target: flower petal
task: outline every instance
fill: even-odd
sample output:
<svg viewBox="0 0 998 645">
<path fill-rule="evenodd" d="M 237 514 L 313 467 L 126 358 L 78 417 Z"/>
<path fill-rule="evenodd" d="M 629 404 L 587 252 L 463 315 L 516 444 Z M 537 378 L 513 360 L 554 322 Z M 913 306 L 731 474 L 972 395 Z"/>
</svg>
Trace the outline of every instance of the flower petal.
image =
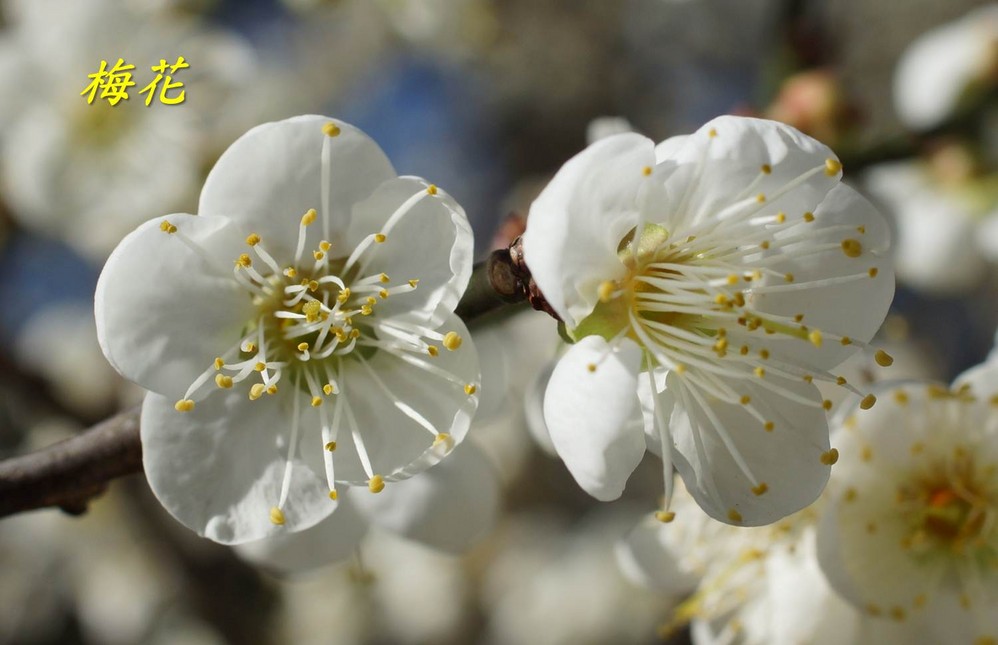
<svg viewBox="0 0 998 645">
<path fill-rule="evenodd" d="M 544 417 L 554 446 L 579 485 L 591 495 L 602 501 L 610 501 L 620 496 L 628 478 L 645 453 L 644 435 L 636 424 L 628 424 L 637 407 L 637 380 L 642 351 L 631 341 L 625 340 L 612 350 L 602 337 L 588 336 L 572 346 L 560 360 L 552 373 L 544 399 Z"/>
<path fill-rule="evenodd" d="M 240 557 L 258 566 L 274 573 L 289 575 L 306 573 L 314 569 L 351 557 L 368 531 L 369 523 L 350 500 L 348 495 L 344 495 L 333 513 L 313 527 L 297 532 L 282 532 L 260 540 L 236 545 L 235 550 Z"/>
<path fill-rule="evenodd" d="M 636 225 L 638 216 L 638 186 L 649 178 L 643 175 L 643 168 L 655 166 L 654 144 L 648 139 L 638 134 L 621 134 L 603 139 L 588 147 L 563 166 L 531 206 L 526 230 L 523 235 L 524 256 L 534 279 L 549 304 L 570 327 L 575 327 L 593 308 L 598 301 L 598 286 L 604 281 L 621 277 L 626 270 L 617 255 L 618 244 L 627 232 Z"/>
<path fill-rule="evenodd" d="M 201 215 L 225 215 L 235 220 L 245 233 L 254 232 L 262 237 L 269 253 L 278 258 L 290 258 L 294 252 L 297 240 L 299 218 L 310 209 L 316 209 L 321 220 L 328 219 L 328 230 L 319 222 L 309 228 L 308 249 L 315 248 L 322 236 L 335 243 L 335 234 L 343 231 L 349 222 L 353 205 L 369 196 L 380 183 L 396 176 L 392 166 L 378 146 L 361 131 L 346 123 L 318 115 L 306 115 L 257 126 L 235 141 L 218 160 L 206 179 L 200 198 L 198 209 Z M 328 181 L 330 213 L 323 213 L 322 190 L 324 178 Z M 329 123 L 335 124 L 340 133 L 328 138 L 322 127 Z M 323 145 L 328 145 L 328 165 L 323 164 Z"/>
<path fill-rule="evenodd" d="M 441 349 L 436 357 L 397 350 L 419 364 L 415 365 L 386 349 L 379 349 L 365 361 L 370 370 L 357 361 L 345 361 L 340 380 L 340 391 L 327 405 L 336 405 L 338 399 L 347 398 L 362 440 L 375 474 L 379 474 L 388 482 L 403 480 L 436 464 L 464 439 L 477 406 L 481 378 L 477 353 L 463 322 L 452 314 L 438 330 L 442 333 L 453 330 L 465 340 L 456 351 Z M 339 482 L 365 485 L 369 478 L 363 467 L 355 441 L 351 439 L 349 427 L 345 421 L 339 431 L 335 456 L 336 477 Z M 467 385 L 475 386 L 475 391 L 469 395 L 465 389 Z"/>
<path fill-rule="evenodd" d="M 838 181 L 838 173 L 830 176 L 825 172 L 826 160 L 837 158 L 826 146 L 790 127 L 773 121 L 741 117 L 721 116 L 709 122 L 687 138 L 684 145 L 662 144 L 665 155 L 660 155 L 660 162 L 673 162 L 678 170 L 666 179 L 666 188 L 676 201 L 672 206 L 683 210 L 670 215 L 680 221 L 695 223 L 714 218 L 727 207 L 744 199 L 764 195 L 766 200 L 757 213 L 761 216 L 785 211 L 788 216 L 798 216 L 813 209 Z M 806 178 L 803 174 L 818 170 Z"/>
<path fill-rule="evenodd" d="M 750 404 L 726 403 L 703 391 L 687 377 L 670 372 L 666 385 L 676 401 L 670 424 L 677 451 L 673 455 L 677 469 L 690 493 L 708 514 L 722 522 L 747 526 L 769 524 L 810 504 L 818 497 L 829 477 L 830 467 L 822 463 L 822 456 L 829 448 L 827 424 L 817 388 L 805 382 L 766 374 L 764 382 L 751 374 L 741 379 L 726 377 L 722 384 L 750 398 Z M 764 422 L 751 413 L 753 409 L 764 419 L 773 423 L 771 431 L 765 430 Z M 755 478 L 755 483 L 746 475 L 733 450 Z M 755 487 L 764 486 L 762 494 Z"/>
<path fill-rule="evenodd" d="M 141 427 L 144 469 L 153 492 L 166 509 L 179 521 L 203 536 L 223 544 L 238 544 L 311 527 L 335 510 L 337 504 L 330 500 L 325 480 L 298 458 L 293 459 L 289 495 L 283 508 L 284 524 L 280 527 L 271 521 L 270 510 L 279 502 L 287 461 L 289 413 L 281 405 L 289 403 L 282 394 L 251 403 L 244 392 L 218 390 L 187 413 L 174 410 L 174 401 L 152 393 L 147 394 L 142 408 Z"/>
<path fill-rule="evenodd" d="M 416 477 L 388 486 L 382 493 L 375 495 L 365 490 L 351 489 L 348 494 L 372 523 L 398 534 L 447 552 L 460 553 L 467 550 L 492 529 L 497 517 L 500 498 L 498 479 L 493 466 L 483 452 L 471 441 L 458 446 L 446 460 Z"/>
<path fill-rule="evenodd" d="M 243 324 L 252 319 L 253 303 L 227 272 L 240 252 L 240 241 L 228 219 L 217 217 L 201 217 L 178 214 L 146 222 L 123 240 L 109 258 L 100 276 L 95 293 L 95 317 L 99 342 L 107 359 L 122 375 L 147 389 L 176 399 L 181 397 L 196 377 L 210 367 L 213 359 L 238 342 Z M 178 236 L 183 235 L 204 250 L 205 258 L 185 244 Z M 177 235 L 168 235 L 159 228 L 165 220 L 178 228 Z M 208 264 L 207 258 L 218 261 L 219 268 Z"/>
<path fill-rule="evenodd" d="M 660 593 L 683 595 L 693 592 L 701 578 L 702 571 L 692 570 L 670 547 L 667 541 L 667 527 L 653 517 L 648 516 L 630 531 L 615 547 L 617 562 L 625 576 L 631 581 Z M 679 524 L 694 518 L 685 516 Z"/>
<path fill-rule="evenodd" d="M 419 282 L 414 291 L 394 295 L 378 305 L 378 316 L 398 316 L 421 324 L 438 325 L 454 310 L 470 279 L 473 262 L 473 235 L 464 211 L 449 195 L 434 187 L 429 194 L 426 182 L 416 177 L 400 177 L 386 182 L 377 187 L 371 196 L 354 207 L 352 222 L 346 234 L 346 246 L 352 249 L 367 236 L 380 232 L 385 234 L 385 242 L 371 246 L 364 261 L 366 274 L 386 273 L 395 284 L 418 278 Z"/>
<path fill-rule="evenodd" d="M 753 309 L 763 314 L 773 314 L 790 318 L 803 315 L 802 322 L 810 329 L 865 342 L 872 338 L 884 320 L 894 294 L 894 277 L 889 251 L 889 231 L 886 222 L 868 201 L 850 187 L 840 184 L 832 189 L 814 211 L 814 220 L 775 234 L 776 245 L 783 235 L 797 237 L 801 232 L 798 227 L 806 227 L 807 236 L 782 248 L 769 258 L 769 265 L 778 275 L 766 275 L 756 284 L 760 290 L 748 299 Z M 823 369 L 833 368 L 857 350 L 857 345 L 846 344 L 830 338 L 818 344 L 790 336 L 774 333 L 763 341 L 775 358 Z M 766 292 L 766 287 L 773 285 L 778 289 L 788 284 L 784 275 L 790 275 L 798 289 Z M 750 334 L 737 332 L 730 343 L 751 342 Z M 850 243 L 848 255 L 841 244 Z"/>
</svg>

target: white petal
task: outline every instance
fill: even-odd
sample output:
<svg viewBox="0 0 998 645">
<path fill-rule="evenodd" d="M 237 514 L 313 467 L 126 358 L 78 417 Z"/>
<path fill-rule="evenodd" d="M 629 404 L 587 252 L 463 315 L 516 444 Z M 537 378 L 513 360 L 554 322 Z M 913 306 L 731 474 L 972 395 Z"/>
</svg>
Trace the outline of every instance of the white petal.
<svg viewBox="0 0 998 645">
<path fill-rule="evenodd" d="M 637 134 L 620 134 L 598 141 L 568 161 L 559 171 L 531 206 L 526 230 L 523 235 L 524 256 L 534 279 L 549 304 L 572 329 L 590 313 L 598 300 L 597 290 L 601 282 L 621 277 L 625 270 L 617 255 L 618 243 L 637 222 L 639 184 L 650 179 L 643 174 L 643 168 L 655 166 L 654 147 L 650 140 Z"/>
<path fill-rule="evenodd" d="M 279 502 L 285 470 L 291 420 L 285 396 L 278 395 L 251 402 L 244 392 L 217 391 L 187 412 L 175 411 L 174 401 L 150 392 L 142 407 L 141 430 L 145 474 L 156 497 L 175 518 L 202 536 L 224 544 L 236 544 L 309 528 L 323 519 L 336 508 L 336 503 L 329 499 L 326 481 L 296 457 L 293 462 L 290 493 L 283 511 L 285 523 L 281 527 L 271 522 L 270 511 Z"/>
<path fill-rule="evenodd" d="M 690 135 L 678 135 L 669 138 L 656 145 L 655 149 L 656 161 L 660 163 L 664 161 L 671 160 L 687 142 Z"/>
<path fill-rule="evenodd" d="M 122 375 L 149 390 L 178 399 L 199 374 L 210 367 L 214 358 L 238 342 L 243 326 L 252 319 L 254 310 L 251 300 L 230 275 L 221 274 L 242 251 L 239 238 L 226 218 L 173 215 L 146 222 L 121 242 L 108 260 L 99 279 L 95 295 L 95 315 L 98 339 L 107 359 Z M 159 229 L 164 220 L 171 222 L 183 234 L 205 249 L 208 255 L 221 266 L 217 271 L 175 235 L 168 235 Z"/>
<path fill-rule="evenodd" d="M 260 567 L 279 574 L 290 575 L 302 574 L 317 568 L 351 557 L 366 534 L 369 526 L 367 519 L 358 512 L 348 495 L 344 495 L 333 513 L 313 527 L 297 532 L 282 532 L 257 541 L 236 545 L 235 550 L 240 557 Z"/>
<path fill-rule="evenodd" d="M 834 187 L 814 210 L 814 222 L 802 223 L 774 237 L 777 241 L 784 235 L 799 235 L 803 226 L 808 234 L 806 238 L 774 253 L 771 266 L 780 276 L 767 275 L 757 284 L 761 287 L 786 284 L 783 274 L 792 274 L 795 285 L 853 276 L 856 278 L 837 284 L 816 284 L 805 289 L 755 294 L 749 298 L 750 305 L 760 312 L 792 317 L 803 314 L 803 322 L 808 328 L 865 342 L 870 340 L 883 322 L 893 297 L 894 279 L 889 252 L 889 232 L 886 222 L 867 200 L 850 187 L 840 184 Z M 795 363 L 826 369 L 836 366 L 856 350 L 857 345 L 846 345 L 830 339 L 819 347 L 805 340 L 774 334 L 763 341 L 774 356 Z M 847 256 L 840 244 L 847 239 L 859 243 L 860 255 L 856 257 Z M 737 330 L 730 343 L 755 343 L 748 335 Z M 813 252 L 820 245 L 831 245 L 830 249 Z M 875 268 L 875 277 L 870 277 L 870 270 Z"/>
<path fill-rule="evenodd" d="M 626 577 L 636 583 L 660 593 L 677 594 L 686 594 L 694 591 L 701 577 L 697 572 L 689 570 L 666 545 L 663 533 L 670 528 L 649 515 L 640 523 L 623 539 L 616 544 L 615 552 L 619 566 Z"/>
<path fill-rule="evenodd" d="M 464 324 L 453 314 L 438 331 L 455 331 L 465 340 L 456 351 L 441 349 L 437 358 L 425 354 L 413 355 L 416 359 L 452 374 L 454 383 L 431 371 L 410 364 L 385 350 L 379 350 L 365 360 L 391 395 L 357 362 L 346 359 L 340 382 L 340 393 L 327 401 L 326 405 L 336 405 L 336 397 L 347 397 L 375 473 L 390 482 L 406 479 L 437 463 L 464 439 L 477 406 L 478 394 L 466 394 L 464 385 L 480 386 L 480 369 L 476 350 Z M 346 423 L 339 430 L 335 462 L 337 481 L 365 486 L 368 479 Z M 434 434 L 400 409 L 399 405 L 407 407 L 434 428 L 435 433 L 448 435 L 448 440 L 436 443 Z"/>
<path fill-rule="evenodd" d="M 527 387 L 524 398 L 525 421 L 528 431 L 535 442 L 544 452 L 551 456 L 557 456 L 557 452 L 544 418 L 544 413 L 543 409 L 545 396 L 551 377 L 557 364 L 557 361 L 553 361 L 535 376 L 531 384 Z"/>
<path fill-rule="evenodd" d="M 579 341 L 560 359 L 552 374 L 544 399 L 544 417 L 556 450 L 579 485 L 591 495 L 604 502 L 616 499 L 623 491 L 627 479 L 640 461 L 645 451 L 644 435 L 637 426 L 627 424 L 635 412 L 637 401 L 637 380 L 642 351 L 631 341 L 625 340 L 613 351 L 602 337 L 590 336 Z"/>
<path fill-rule="evenodd" d="M 454 310 L 470 279 L 473 261 L 473 235 L 464 210 L 448 195 L 438 188 L 435 195 L 428 194 L 425 181 L 412 177 L 401 177 L 386 182 L 377 187 L 371 196 L 354 207 L 352 221 L 346 235 L 345 247 L 352 249 L 365 237 L 382 231 L 387 235 L 384 243 L 372 245 L 365 260 L 365 275 L 385 273 L 393 280 L 392 284 L 403 284 L 412 278 L 420 281 L 413 292 L 396 294 L 377 306 L 379 316 L 399 316 L 423 324 L 438 325 Z M 382 230 L 386 222 L 397 210 L 403 214 L 388 230 Z M 412 198 L 419 200 L 400 211 L 400 207 Z"/>
<path fill-rule="evenodd" d="M 198 210 L 201 215 L 224 215 L 233 219 L 247 232 L 255 232 L 261 235 L 270 253 L 279 258 L 290 258 L 296 246 L 300 217 L 313 207 L 319 214 L 319 221 L 309 227 L 308 249 L 314 249 L 323 235 L 322 218 L 328 217 L 330 239 L 343 230 L 349 222 L 353 205 L 370 195 L 376 186 L 395 176 L 392 166 L 378 146 L 360 130 L 340 121 L 317 115 L 307 115 L 257 126 L 235 141 L 220 158 L 207 177 L 200 198 Z M 322 213 L 322 149 L 327 138 L 330 156 L 328 171 L 330 213 Z M 323 125 L 334 122 L 340 130 L 339 135 L 329 138 L 323 131 Z"/>
<path fill-rule="evenodd" d="M 380 494 L 371 494 L 368 490 L 351 489 L 348 494 L 372 523 L 395 533 L 447 552 L 460 553 L 467 550 L 491 530 L 497 518 L 500 498 L 498 480 L 493 466 L 483 452 L 472 442 L 466 442 L 457 448 L 446 460 L 415 477 L 388 486 Z"/>
<path fill-rule="evenodd" d="M 819 495 L 828 479 L 830 467 L 821 463 L 821 455 L 829 450 L 828 429 L 819 393 L 813 385 L 768 374 L 764 378 L 768 384 L 813 403 L 808 406 L 765 388 L 752 374 L 743 379 L 725 379 L 726 384 L 736 392 L 750 397 L 751 404 L 765 420 L 773 422 L 773 430 L 767 432 L 762 421 L 750 414 L 747 405 L 725 403 L 697 390 L 686 378 L 670 373 L 666 384 L 676 402 L 670 425 L 677 450 L 674 454 L 676 466 L 688 490 L 707 513 L 719 521 L 746 526 L 769 524 L 812 503 Z M 744 473 L 724 439 L 724 434 L 757 480 L 754 484 Z M 765 483 L 765 494 L 757 495 L 751 489 Z"/>
<path fill-rule="evenodd" d="M 813 209 L 838 181 L 838 176 L 829 176 L 823 171 L 827 160 L 836 156 L 824 145 L 789 126 L 772 121 L 742 117 L 722 116 L 709 122 L 687 138 L 684 145 L 665 145 L 666 156 L 661 156 L 662 161 L 675 163 L 679 168 L 666 181 L 666 187 L 675 202 L 674 209 L 686 204 L 683 213 L 669 213 L 670 221 L 700 222 L 714 217 L 734 202 L 764 194 L 767 200 L 758 215 L 774 215 L 782 210 L 792 217 Z M 791 189 L 790 184 L 803 174 L 815 169 L 822 169 Z M 763 175 L 763 165 L 769 166 L 769 172 Z M 672 229 L 667 220 L 665 228 Z"/>
</svg>

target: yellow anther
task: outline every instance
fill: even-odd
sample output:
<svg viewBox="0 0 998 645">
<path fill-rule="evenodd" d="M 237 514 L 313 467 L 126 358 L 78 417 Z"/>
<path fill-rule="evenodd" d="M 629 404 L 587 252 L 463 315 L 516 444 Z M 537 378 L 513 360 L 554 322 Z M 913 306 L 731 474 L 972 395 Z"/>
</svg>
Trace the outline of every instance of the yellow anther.
<svg viewBox="0 0 998 645">
<path fill-rule="evenodd" d="M 322 389 L 324 394 L 328 396 L 335 393 L 335 389 L 332 384 L 328 383 L 323 385 Z"/>
<path fill-rule="evenodd" d="M 815 218 L 814 214 L 812 212 L 808 211 L 803 214 L 803 220 L 806 222 L 813 222 Z"/>
<path fill-rule="evenodd" d="M 381 273 L 379 277 L 379 281 L 382 283 L 386 284 L 390 282 L 389 276 L 385 273 Z"/>
<path fill-rule="evenodd" d="M 654 515 L 655 519 L 663 523 L 668 523 L 672 522 L 675 518 L 676 513 L 669 511 L 657 511 Z"/>
<path fill-rule="evenodd" d="M 445 335 L 442 341 L 443 346 L 450 351 L 456 351 L 462 344 L 462 339 L 460 335 L 453 331 L 448 331 Z"/>
<path fill-rule="evenodd" d="M 872 267 L 868 270 L 868 274 L 870 278 L 874 278 L 878 275 L 879 271 L 877 267 Z"/>
<path fill-rule="evenodd" d="M 766 197 L 763 193 L 759 193 L 756 197 L 756 201 L 759 203 L 763 203 L 766 201 Z"/>
<path fill-rule="evenodd" d="M 419 279 L 411 279 L 407 282 L 411 288 L 416 288 L 419 282 Z"/>
<path fill-rule="evenodd" d="M 812 344 L 816 347 L 822 347 L 823 338 L 822 334 L 820 330 L 815 329 L 809 333 L 808 338 Z"/>
<path fill-rule="evenodd" d="M 317 213 L 315 209 L 309 209 L 301 218 L 301 226 L 307 226 L 311 224 L 315 221 L 317 217 Z"/>
<path fill-rule="evenodd" d="M 781 224 L 785 222 L 786 220 L 786 214 L 782 212 L 779 212 L 776 216 L 776 221 Z"/>
<path fill-rule="evenodd" d="M 767 175 L 771 174 L 772 170 L 772 168 L 770 164 L 762 164 L 761 168 L 760 169 L 763 174 Z"/>
<path fill-rule="evenodd" d="M 321 303 L 315 300 L 312 300 L 305 303 L 302 308 L 302 312 L 305 314 L 308 321 L 313 322 L 317 319 L 318 315 L 321 310 Z"/>
<path fill-rule="evenodd" d="M 368 296 L 365 300 L 366 304 L 374 306 L 377 302 L 377 298 L 376 298 L 372 296 Z"/>
<path fill-rule="evenodd" d="M 906 613 L 904 609 L 900 606 L 896 606 L 891 609 L 891 616 L 894 620 L 898 621 L 902 621 L 906 618 Z"/>
<path fill-rule="evenodd" d="M 857 232 L 861 234 L 865 234 L 866 230 L 865 226 L 861 225 L 856 227 Z"/>
<path fill-rule="evenodd" d="M 844 496 L 844 500 L 847 502 L 852 502 L 857 498 L 858 494 L 857 489 L 850 487 L 845 490 Z"/>
<path fill-rule="evenodd" d="M 435 346 L 430 344 L 427 348 L 427 353 L 431 356 L 436 357 L 439 353 L 439 349 Z"/>
<path fill-rule="evenodd" d="M 261 237 L 257 234 L 253 233 L 246 237 L 246 243 L 250 246 L 255 246 L 261 241 Z"/>
<path fill-rule="evenodd" d="M 764 482 L 760 482 L 758 485 L 751 488 L 752 493 L 757 496 L 760 496 L 766 493 L 769 489 L 768 485 Z"/>
<path fill-rule="evenodd" d="M 285 276 L 292 279 L 296 277 L 297 273 L 296 269 L 292 267 L 288 267 L 283 272 Z"/>
<path fill-rule="evenodd" d="M 869 394 L 865 397 L 864 397 L 860 404 L 860 408 L 864 410 L 868 410 L 874 406 L 877 400 L 873 394 Z"/>
<path fill-rule="evenodd" d="M 747 345 L 744 345 L 739 348 L 739 353 L 742 355 L 746 355 L 749 353 L 750 349 Z"/>
<path fill-rule="evenodd" d="M 751 401 L 751 397 L 748 395 L 742 395 L 739 400 L 742 405 L 748 405 Z"/>
<path fill-rule="evenodd" d="M 232 377 L 227 375 L 221 374 L 217 374 L 215 377 L 215 382 L 217 386 L 224 389 L 230 389 L 233 385 L 233 381 Z"/>
<path fill-rule="evenodd" d="M 322 126 L 322 130 L 325 135 L 331 137 L 336 137 L 341 133 L 341 129 L 333 122 L 328 122 Z"/>
<path fill-rule="evenodd" d="M 272 384 L 266 388 L 266 392 L 268 395 L 272 395 L 277 393 L 278 389 L 277 385 Z"/>
<path fill-rule="evenodd" d="M 384 478 L 380 475 L 374 475 L 368 482 L 369 490 L 373 493 L 379 493 L 384 489 L 385 485 Z"/>
<path fill-rule="evenodd" d="M 708 133 L 709 138 L 714 138 L 718 136 L 718 134 L 715 128 L 711 128 Z"/>
<path fill-rule="evenodd" d="M 784 276 L 785 281 L 789 283 L 793 283 L 795 278 L 793 274 L 788 272 Z"/>
<path fill-rule="evenodd" d="M 765 369 L 762 367 L 756 367 L 753 371 L 755 372 L 754 373 L 757 377 L 762 378 L 765 376 Z"/>
<path fill-rule="evenodd" d="M 427 186 L 426 190 L 427 194 L 432 195 L 437 195 L 438 193 L 438 189 L 436 185 L 432 184 L 431 184 Z"/>
<path fill-rule="evenodd" d="M 319 242 L 319 249 L 324 252 L 328 251 L 331 247 L 331 243 L 329 241 L 323 240 Z"/>
<path fill-rule="evenodd" d="M 836 175 L 842 170 L 842 166 L 841 162 L 836 159 L 832 158 L 828 158 L 825 162 L 825 174 L 831 177 Z"/>
<path fill-rule="evenodd" d="M 317 407 L 321 406 L 323 401 L 321 397 L 317 396 L 313 396 L 311 400 L 311 406 L 313 407 Z"/>
<path fill-rule="evenodd" d="M 686 373 L 687 369 L 687 368 L 684 364 L 680 363 L 678 363 L 675 367 L 675 372 L 679 375 L 681 376 Z"/>
<path fill-rule="evenodd" d="M 477 392 L 477 386 L 473 384 L 465 384 L 464 389 L 465 393 L 470 396 Z"/>
<path fill-rule="evenodd" d="M 314 251 L 313 254 L 314 259 L 318 261 L 323 259 L 325 257 L 325 253 L 321 251 Z"/>
<path fill-rule="evenodd" d="M 732 286 L 736 284 L 739 280 L 739 276 L 735 274 L 730 274 L 727 278 L 727 283 Z"/>
<path fill-rule="evenodd" d="M 314 293 L 318 289 L 319 285 L 318 281 L 314 280 L 310 280 L 312 281 L 309 281 L 307 285 L 306 285 L 309 291 Z"/>
<path fill-rule="evenodd" d="M 770 432 L 771 432 L 775 429 L 775 425 L 772 421 L 768 421 L 764 423 L 764 427 L 765 431 Z"/>
<path fill-rule="evenodd" d="M 370 305 L 366 304 L 365 304 L 361 306 L 360 311 L 361 315 L 368 316 L 366 315 L 371 315 L 373 311 L 373 309 Z"/>
<path fill-rule="evenodd" d="M 246 267 L 250 267 L 252 264 L 252 260 L 248 254 L 241 254 L 237 259 L 235 263 L 237 266 Z"/>
<path fill-rule="evenodd" d="M 729 305 L 730 301 L 727 295 L 722 293 L 718 293 L 715 297 L 715 303 L 722 306 Z"/>
<path fill-rule="evenodd" d="M 452 439 L 450 434 L 446 433 L 439 433 L 434 437 L 433 445 L 447 444 L 452 443 Z"/>
<path fill-rule="evenodd" d="M 214 361 L 214 367 L 216 370 L 220 370 L 224 366 L 224 362 L 222 358 L 220 357 L 216 357 Z"/>
<path fill-rule="evenodd" d="M 770 247 L 770 242 L 767 240 L 765 240 L 761 242 L 759 246 L 764 250 L 768 250 Z"/>
<path fill-rule="evenodd" d="M 260 398 L 263 394 L 265 390 L 265 385 L 261 383 L 257 383 L 252 385 L 249 393 L 249 400 L 256 400 Z"/>
<path fill-rule="evenodd" d="M 908 402 L 909 398 L 907 394 L 904 390 L 898 390 L 894 392 L 893 398 L 899 405 L 903 405 Z"/>
<path fill-rule="evenodd" d="M 386 235 L 382 233 L 378 233 L 374 235 L 374 239 L 376 243 L 382 243 L 386 241 Z"/>
<path fill-rule="evenodd" d="M 839 458 L 839 451 L 835 448 L 831 448 L 830 450 L 821 454 L 820 459 L 821 464 L 830 466 L 836 464 Z"/>
<path fill-rule="evenodd" d="M 598 288 L 598 296 L 601 302 L 609 302 L 612 298 L 613 293 L 615 289 L 615 284 L 611 281 L 603 281 Z"/>
<path fill-rule="evenodd" d="M 813 381 L 813 376 L 811 375 L 803 375 L 803 380 L 808 383 L 812 383 Z"/>
<path fill-rule="evenodd" d="M 878 350 L 875 354 L 875 360 L 877 364 L 883 367 L 888 367 L 893 364 L 894 360 L 889 354 L 882 350 Z"/>
<path fill-rule="evenodd" d="M 270 509 L 269 514 L 270 520 L 273 524 L 278 525 L 283 525 L 285 522 L 285 517 L 282 510 L 276 506 Z"/>
<path fill-rule="evenodd" d="M 761 359 L 766 360 L 770 357 L 770 352 L 766 349 L 762 349 L 759 351 L 759 355 Z"/>
<path fill-rule="evenodd" d="M 723 356 L 726 352 L 728 345 L 728 340 L 725 338 L 721 338 L 717 341 L 716 341 L 713 347 L 714 351 Z"/>
<path fill-rule="evenodd" d="M 846 256 L 853 258 L 859 257 L 862 252 L 862 246 L 859 241 L 848 237 L 841 242 L 841 246 L 843 251 Z"/>
<path fill-rule="evenodd" d="M 160 227 L 160 230 L 168 234 L 172 234 L 177 232 L 177 227 L 166 220 L 162 220 Z"/>
<path fill-rule="evenodd" d="M 336 450 L 337 446 L 336 442 L 334 441 L 329 441 L 324 445 L 324 449 L 330 452 L 334 452 Z"/>
<path fill-rule="evenodd" d="M 836 384 L 840 386 L 846 385 L 847 381 L 847 379 L 846 378 L 842 376 L 838 376 L 836 379 Z"/>
<path fill-rule="evenodd" d="M 644 166 L 642 169 L 642 174 L 645 176 L 649 176 L 651 175 L 653 171 L 652 167 L 648 166 Z"/>
<path fill-rule="evenodd" d="M 342 304 L 346 302 L 351 296 L 351 290 L 348 288 L 343 288 L 339 293 L 336 298 L 338 302 Z"/>
<path fill-rule="evenodd" d="M 840 342 L 843 346 L 847 346 L 851 344 L 852 344 L 852 340 L 850 337 L 846 336 L 841 338 Z"/>
<path fill-rule="evenodd" d="M 358 329 L 352 329 L 349 334 L 349 338 L 354 339 L 359 338 L 361 334 L 360 330 Z"/>
<path fill-rule="evenodd" d="M 336 501 L 338 498 L 338 494 L 336 490 L 333 490 L 329 491 L 328 495 L 331 500 Z"/>
<path fill-rule="evenodd" d="M 740 307 L 744 307 L 746 302 L 743 292 L 737 291 L 734 295 L 734 302 L 736 306 Z"/>
<path fill-rule="evenodd" d="M 176 402 L 174 407 L 176 411 L 182 412 L 186 412 L 190 411 L 194 409 L 195 405 L 194 401 L 190 399 L 181 399 Z"/>
<path fill-rule="evenodd" d="M 309 343 L 305 342 L 300 342 L 297 346 L 298 351 L 303 352 L 307 351 L 309 348 Z"/>
<path fill-rule="evenodd" d="M 928 600 L 926 594 L 919 594 L 913 599 L 913 603 L 916 608 L 920 608 L 924 607 Z"/>
<path fill-rule="evenodd" d="M 728 511 L 727 515 L 728 519 L 732 522 L 739 523 L 743 521 L 743 517 L 737 510 L 732 508 Z"/>
<path fill-rule="evenodd" d="M 382 299 L 386 299 L 388 298 L 390 294 L 388 290 L 386 289 L 381 289 L 378 293 L 379 297 Z"/>
<path fill-rule="evenodd" d="M 264 362 L 257 362 L 254 366 L 254 370 L 258 372 L 262 372 L 268 368 Z"/>
<path fill-rule="evenodd" d="M 822 408 L 827 411 L 831 410 L 833 406 L 833 402 L 829 399 L 825 399 L 822 403 Z"/>
</svg>

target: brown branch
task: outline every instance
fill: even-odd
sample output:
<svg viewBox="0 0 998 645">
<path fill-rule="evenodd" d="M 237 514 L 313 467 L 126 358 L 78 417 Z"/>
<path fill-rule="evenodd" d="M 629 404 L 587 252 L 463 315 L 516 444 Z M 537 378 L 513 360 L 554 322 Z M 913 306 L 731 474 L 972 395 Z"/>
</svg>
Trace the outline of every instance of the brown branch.
<svg viewBox="0 0 998 645">
<path fill-rule="evenodd" d="M 141 444 L 139 438 L 139 408 L 133 408 L 102 421 L 81 434 L 38 451 L 0 462 L 0 517 L 34 509 L 56 506 L 71 514 L 80 514 L 86 511 L 90 500 L 103 492 L 110 480 L 142 471 Z"/>
</svg>

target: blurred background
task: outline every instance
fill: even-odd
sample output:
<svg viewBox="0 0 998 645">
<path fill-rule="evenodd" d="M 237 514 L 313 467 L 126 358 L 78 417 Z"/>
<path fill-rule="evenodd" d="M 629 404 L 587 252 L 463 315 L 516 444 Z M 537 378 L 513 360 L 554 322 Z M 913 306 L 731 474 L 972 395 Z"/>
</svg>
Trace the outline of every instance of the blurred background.
<svg viewBox="0 0 998 645">
<path fill-rule="evenodd" d="M 220 0 L 5 0 L 0 20 L 0 456 L 19 454 L 72 435 L 142 398 L 140 391 L 118 379 L 97 346 L 91 309 L 96 278 L 108 254 L 125 234 L 150 216 L 194 211 L 203 178 L 226 146 L 255 124 L 303 113 L 324 113 L 358 125 L 382 146 L 401 174 L 417 174 L 445 188 L 464 206 L 472 222 L 480 255 L 516 236 L 533 197 L 561 164 L 595 138 L 632 128 L 657 140 L 692 131 L 716 115 L 730 113 L 780 119 L 829 144 L 843 160 L 846 179 L 880 205 L 892 222 L 897 248 L 898 296 L 879 340 L 898 359 L 888 376 L 949 379 L 991 351 L 998 314 L 998 6 L 969 0 Z M 494 530 L 464 556 L 445 555 L 389 534 L 371 533 L 352 560 L 290 579 L 260 571 L 225 548 L 199 539 L 164 513 L 139 476 L 120 480 L 80 518 L 53 509 L 0 520 L 0 643 L 658 643 L 677 599 L 631 586 L 618 570 L 612 545 L 645 513 L 662 488 L 658 463 L 643 463 L 619 503 L 599 504 L 580 491 L 536 428 L 535 379 L 559 348 L 553 323 L 542 314 L 527 312 L 482 332 L 484 357 L 498 365 L 494 383 L 507 391 L 501 415 L 472 429 L 496 470 L 504 496 Z M 136 67 L 128 101 L 86 101 L 87 76 L 121 58 Z M 172 65 L 180 55 L 191 65 L 173 74 L 186 92 L 184 103 L 170 106 L 139 94 L 161 59 Z M 854 359 L 852 383 L 873 379 L 869 356 Z"/>
</svg>

